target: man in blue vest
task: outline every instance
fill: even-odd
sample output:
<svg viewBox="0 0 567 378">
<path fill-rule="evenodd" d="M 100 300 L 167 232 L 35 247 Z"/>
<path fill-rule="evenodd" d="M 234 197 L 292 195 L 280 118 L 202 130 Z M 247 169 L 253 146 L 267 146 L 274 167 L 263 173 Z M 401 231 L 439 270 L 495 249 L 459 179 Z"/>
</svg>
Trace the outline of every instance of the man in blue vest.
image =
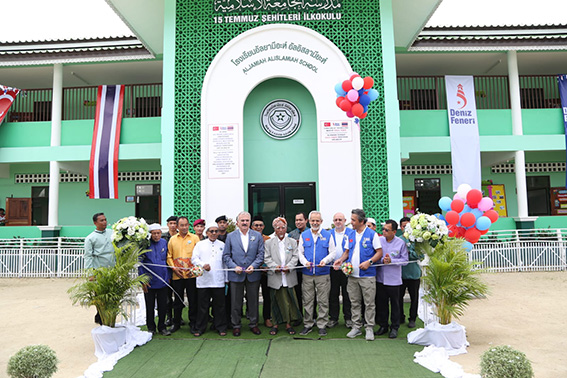
<svg viewBox="0 0 567 378">
<path fill-rule="evenodd" d="M 326 328 L 328 320 L 330 284 L 330 269 L 327 265 L 333 261 L 335 256 L 335 245 L 330 232 L 320 228 L 323 220 L 320 212 L 316 211 L 312 211 L 309 215 L 309 220 L 311 228 L 304 231 L 301 235 L 298 248 L 300 261 L 303 266 L 303 280 L 302 284 L 303 302 L 305 312 L 304 321 L 304 327 L 300 334 L 304 336 L 311 332 L 314 325 L 313 315 L 315 310 L 315 296 L 317 296 L 318 307 L 317 328 L 318 326 L 320 336 L 327 336 Z"/>
<path fill-rule="evenodd" d="M 343 305 L 343 312 L 346 328 L 352 328 L 351 303 L 347 291 L 347 277 L 341 270 L 330 269 L 330 279 L 331 283 L 329 303 L 329 308 L 330 318 L 327 327 L 332 328 L 338 325 L 338 321 L 340 313 L 340 296 L 342 293 Z M 333 240 L 336 246 L 335 260 L 340 259 L 344 252 L 349 250 L 349 239 L 353 239 L 354 230 L 350 228 L 345 228 L 346 219 L 343 213 L 338 212 L 333 217 L 333 223 L 335 227 L 330 232 Z"/>
<path fill-rule="evenodd" d="M 361 313 L 363 302 L 365 306 L 365 313 L 364 315 L 366 331 L 365 336 L 366 340 L 374 340 L 374 334 L 373 329 L 375 322 L 375 315 L 376 311 L 375 304 L 376 286 L 375 282 L 376 270 L 375 264 L 382 258 L 382 251 L 380 241 L 376 232 L 366 226 L 366 217 L 365 212 L 361 209 L 354 209 L 351 213 L 351 223 L 355 231 L 354 236 L 349 239 L 349 250 L 344 252 L 342 257 L 334 262 L 337 270 L 344 261 L 348 261 L 352 263 L 353 267 L 353 271 L 351 275 L 348 279 L 347 289 L 351 302 L 352 318 L 353 324 L 351 331 L 347 333 L 347 337 L 352 338 L 362 334 L 361 329 L 363 325 Z"/>
</svg>

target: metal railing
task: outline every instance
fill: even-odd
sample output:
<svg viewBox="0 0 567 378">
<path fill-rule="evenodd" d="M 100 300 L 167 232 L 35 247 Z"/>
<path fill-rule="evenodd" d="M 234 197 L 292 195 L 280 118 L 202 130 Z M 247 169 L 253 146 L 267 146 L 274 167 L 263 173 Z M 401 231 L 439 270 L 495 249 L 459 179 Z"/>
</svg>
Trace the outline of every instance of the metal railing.
<svg viewBox="0 0 567 378">
<path fill-rule="evenodd" d="M 161 117 L 162 95 L 162 83 L 145 84 L 125 85 L 123 112 L 123 118 Z M 20 93 L 12 105 L 7 118 L 8 122 L 50 121 L 52 109 L 52 89 L 30 89 Z M 71 120 L 94 119 L 96 110 L 97 86 L 79 87 L 63 88 L 63 99 L 62 120 Z"/>
<path fill-rule="evenodd" d="M 567 269 L 567 229 L 533 229 L 531 230 L 512 230 L 490 231 L 482 237 L 469 254 L 471 260 L 480 262 L 479 268 L 492 272 L 525 271 L 554 271 Z M 80 277 L 84 264 L 84 238 L 72 238 L 60 237 L 58 238 L 24 239 L 0 239 L 0 277 Z"/>
<path fill-rule="evenodd" d="M 445 83 L 444 76 L 398 76 L 397 81 L 399 105 L 399 110 L 418 110 L 447 109 Z M 521 75 L 519 78 L 520 84 L 521 108 L 525 109 L 560 108 L 561 106 L 556 75 Z M 475 76 L 474 79 L 476 104 L 478 109 L 509 109 L 510 105 L 508 76 Z"/>
</svg>

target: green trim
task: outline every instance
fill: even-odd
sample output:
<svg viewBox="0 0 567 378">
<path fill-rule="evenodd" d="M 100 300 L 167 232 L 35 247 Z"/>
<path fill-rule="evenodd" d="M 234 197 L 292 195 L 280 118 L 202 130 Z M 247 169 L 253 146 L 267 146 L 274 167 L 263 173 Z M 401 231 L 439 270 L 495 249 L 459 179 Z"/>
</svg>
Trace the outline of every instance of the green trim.
<svg viewBox="0 0 567 378">
<path fill-rule="evenodd" d="M 402 184 L 401 171 L 400 121 L 399 108 L 397 96 L 397 89 L 394 32 L 392 6 L 391 0 L 380 0 L 380 21 L 382 37 L 383 66 L 386 128 L 388 179 L 389 215 L 390 219 L 399 219 L 403 214 Z"/>
<path fill-rule="evenodd" d="M 175 36 L 176 14 L 176 0 L 166 0 L 164 6 L 164 45 L 163 78 L 163 90 L 162 95 L 163 101 L 162 122 L 161 127 L 162 143 L 168 147 L 161 150 L 161 166 L 162 170 L 161 191 L 161 212 L 162 216 L 161 223 L 165 224 L 168 217 L 174 213 L 174 158 L 175 122 L 174 118 L 175 110 L 175 49 L 176 41 Z"/>
</svg>

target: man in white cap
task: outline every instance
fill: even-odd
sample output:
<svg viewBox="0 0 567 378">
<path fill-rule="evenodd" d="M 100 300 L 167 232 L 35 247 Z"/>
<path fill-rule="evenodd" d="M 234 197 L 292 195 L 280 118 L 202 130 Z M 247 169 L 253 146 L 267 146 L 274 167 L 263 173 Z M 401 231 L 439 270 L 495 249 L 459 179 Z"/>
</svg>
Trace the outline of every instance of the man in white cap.
<svg viewBox="0 0 567 378">
<path fill-rule="evenodd" d="M 373 218 L 367 218 L 366 226 L 374 231 L 376 231 L 377 227 L 376 220 Z"/>
<path fill-rule="evenodd" d="M 167 336 L 171 335 L 165 325 L 165 320 L 167 308 L 168 285 L 171 278 L 171 273 L 167 263 L 168 245 L 165 239 L 161 239 L 162 233 L 160 224 L 154 223 L 149 226 L 149 230 L 151 235 L 149 251 L 145 252 L 141 257 L 141 264 L 139 268 L 139 275 L 147 274 L 151 280 L 141 288 L 143 288 L 146 308 L 146 324 L 149 332 L 156 334 L 155 314 L 154 310 L 157 299 L 158 315 L 158 320 L 157 331 L 162 335 Z"/>
</svg>

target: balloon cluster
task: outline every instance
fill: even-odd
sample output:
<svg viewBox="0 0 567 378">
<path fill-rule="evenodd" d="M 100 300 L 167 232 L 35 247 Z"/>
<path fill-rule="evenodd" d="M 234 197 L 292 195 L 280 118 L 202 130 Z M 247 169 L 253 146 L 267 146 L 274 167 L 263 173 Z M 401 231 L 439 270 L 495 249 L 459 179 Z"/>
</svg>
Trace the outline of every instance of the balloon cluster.
<svg viewBox="0 0 567 378">
<path fill-rule="evenodd" d="M 487 233 L 492 223 L 496 222 L 499 216 L 497 212 L 492 209 L 494 205 L 493 200 L 487 196 L 483 198 L 481 190 L 473 189 L 467 184 L 461 184 L 453 198 L 447 197 L 442 197 L 439 201 L 439 206 L 442 210 L 447 212 L 443 218 L 448 225 L 449 233 L 450 237 L 464 238 L 466 240 L 464 247 L 468 250 L 472 249 L 472 244 L 477 243 L 481 236 Z"/>
<path fill-rule="evenodd" d="M 352 73 L 349 79 L 340 82 L 335 85 L 335 91 L 337 95 L 336 104 L 339 108 L 346 112 L 346 115 L 351 118 L 356 117 L 363 120 L 367 115 L 369 103 L 379 98 L 379 92 L 371 87 L 375 84 L 373 78 L 368 76 L 363 78 L 356 73 Z"/>
</svg>

